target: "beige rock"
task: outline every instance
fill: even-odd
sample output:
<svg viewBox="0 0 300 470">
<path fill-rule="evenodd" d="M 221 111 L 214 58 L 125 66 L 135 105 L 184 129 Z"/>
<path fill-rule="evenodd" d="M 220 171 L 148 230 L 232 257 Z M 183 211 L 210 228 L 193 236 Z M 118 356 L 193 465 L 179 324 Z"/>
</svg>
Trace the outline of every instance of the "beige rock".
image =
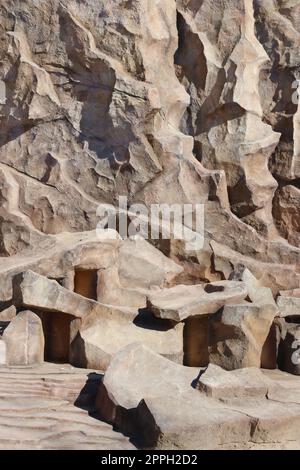
<svg viewBox="0 0 300 470">
<path fill-rule="evenodd" d="M 261 306 L 266 305 L 273 306 L 275 313 L 278 309 L 272 293 L 272 290 L 263 286 L 253 275 L 250 270 L 242 266 L 231 274 L 230 279 L 244 282 L 248 292 L 249 299 L 254 303 Z"/>
<path fill-rule="evenodd" d="M 273 307 L 268 305 L 260 306 L 250 304 L 228 305 L 210 319 L 209 344 L 209 358 L 212 363 L 218 365 L 227 370 L 237 369 L 247 367 L 260 367 L 262 359 L 262 351 L 269 334 L 275 315 Z"/>
<path fill-rule="evenodd" d="M 6 365 L 6 345 L 5 341 L 1 338 L 0 343 L 0 365 Z"/>
<path fill-rule="evenodd" d="M 159 449 L 221 449 L 236 448 L 249 448 L 253 442 L 264 444 L 266 449 L 292 440 L 298 443 L 300 414 L 299 398 L 299 381 L 280 371 L 260 371 L 256 369 L 246 369 L 242 371 L 229 372 L 218 370 L 213 366 L 199 376 L 199 370 L 174 364 L 149 350 L 137 344 L 131 344 L 115 355 L 105 375 L 97 396 L 97 407 L 103 418 L 131 436 L 134 441 L 145 447 Z M 191 385 L 196 385 L 202 377 L 207 389 L 220 399 L 205 396 L 204 392 L 193 389 Z M 236 387 L 232 397 L 232 382 Z M 146 368 L 147 374 L 140 374 Z M 161 376 L 156 372 L 162 371 Z"/>
<path fill-rule="evenodd" d="M 291 289 L 293 290 L 289 290 L 281 291 L 279 292 L 280 296 L 285 297 L 300 297 L 300 289 Z"/>
<path fill-rule="evenodd" d="M 55 312 L 67 314 L 80 319 L 95 312 L 100 315 L 111 315 L 113 308 L 101 304 L 95 301 L 88 299 L 70 291 L 59 285 L 58 282 L 48 279 L 31 271 L 27 271 L 18 275 L 14 279 L 14 300 L 17 305 L 28 307 L 32 307 L 44 311 Z M 130 318 L 134 318 L 134 314 L 129 310 L 120 311 L 115 310 L 116 315 L 121 316 L 126 315 Z"/>
<path fill-rule="evenodd" d="M 284 318 L 285 317 L 292 316 L 290 317 L 300 316 L 300 298 L 296 297 L 293 297 L 279 296 L 277 300 L 277 304 L 279 311 L 279 316 Z"/>
<path fill-rule="evenodd" d="M 187 286 L 181 285 L 172 288 L 159 291 L 149 295 L 149 305 L 157 317 L 168 319 L 179 322 L 184 320 L 189 317 L 199 315 L 212 314 L 216 312 L 222 307 L 227 304 L 238 303 L 245 299 L 248 293 L 245 285 L 241 282 L 222 281 L 204 285 Z"/>
<path fill-rule="evenodd" d="M 300 194 L 300 189 L 292 185 L 288 185 L 278 190 L 277 189 L 273 204 L 274 210 L 273 208 L 274 217 L 276 221 L 278 229 L 284 238 L 291 244 L 299 247 L 300 243 L 300 236 L 299 238 L 300 226 L 299 222 L 300 216 L 299 212 Z"/>
<path fill-rule="evenodd" d="M 6 346 L 6 365 L 26 365 L 39 364 L 44 361 L 44 338 L 42 325 L 41 321 L 37 315 L 30 311 L 23 311 L 14 318 L 6 329 L 3 335 L 3 340 Z"/>
<path fill-rule="evenodd" d="M 128 341 L 141 341 L 165 355 L 181 353 L 182 328 L 152 319 L 147 327 L 136 318 L 139 309 L 145 308 L 147 300 L 162 295 L 164 303 L 158 306 L 158 316 L 184 322 L 185 364 L 208 365 L 209 316 L 225 305 L 223 321 L 213 323 L 218 349 L 216 355 L 230 367 L 270 365 L 276 355 L 273 318 L 278 312 L 273 300 L 282 290 L 290 293 L 277 303 L 282 316 L 293 316 L 297 322 L 300 256 L 299 241 L 300 113 L 298 96 L 300 28 L 300 4 L 295 0 L 236 1 L 138 0 L 36 1 L 1 0 L 0 17 L 0 282 L 0 305 L 11 305 L 13 297 L 12 280 L 26 272 L 15 299 L 18 309 L 28 306 L 39 312 L 46 335 L 46 352 L 50 360 L 69 358 L 69 347 L 78 337 L 88 361 L 106 366 L 115 352 Z M 174 447 L 242 445 L 251 441 L 279 443 L 282 435 L 295 439 L 299 412 L 295 403 L 284 417 L 286 406 L 254 402 L 238 412 L 201 409 L 195 421 L 189 410 L 193 398 L 177 405 L 175 396 L 151 398 L 151 412 Z M 118 205 L 118 195 L 128 195 L 128 204 L 146 204 L 204 204 L 204 226 L 197 235 L 204 240 L 204 250 L 191 250 L 180 240 L 151 240 L 155 247 L 143 240 L 100 239 L 95 231 L 99 218 L 96 211 L 100 203 Z M 229 281 L 233 271 L 248 293 L 229 309 L 220 292 L 202 294 L 198 302 L 199 284 Z M 168 446 L 168 438 L 159 437 L 157 445 Z M 10 321 L 14 310 L 2 314 Z M 246 296 L 253 304 L 242 303 Z"/>
<path fill-rule="evenodd" d="M 89 326 L 84 326 L 77 334 L 71 344 L 70 357 L 70 362 L 78 367 L 82 367 L 93 368 L 104 371 L 108 368 L 113 356 L 120 350 L 126 346 L 132 343 L 138 342 L 176 363 L 182 364 L 183 360 L 183 325 L 180 324 L 173 328 L 163 331 L 159 331 L 158 326 L 154 324 L 153 329 L 149 328 L 140 327 L 129 321 L 114 320 L 113 318 L 104 318 L 100 319 L 94 319 Z"/>
<path fill-rule="evenodd" d="M 4 322 L 13 320 L 13 319 L 16 315 L 16 307 L 13 305 L 5 309 L 0 312 L 0 321 L 4 321 Z"/>
<path fill-rule="evenodd" d="M 111 305 L 140 308 L 146 307 L 147 299 L 147 295 L 150 289 L 156 289 L 163 287 L 181 273 L 183 269 L 173 261 L 169 259 L 145 240 L 141 239 L 128 239 L 120 244 L 116 262 L 112 267 L 100 272 L 98 284 L 98 300 L 103 303 Z"/>
<path fill-rule="evenodd" d="M 265 398 L 268 391 L 268 381 L 260 369 L 254 367 L 241 369 L 233 371 L 227 371 L 216 365 L 210 364 L 204 373 L 200 377 L 197 384 L 197 388 L 208 396 L 219 399 L 232 399 L 246 397 L 256 397 Z"/>
<path fill-rule="evenodd" d="M 211 448 L 221 442 L 248 440 L 250 420 L 246 416 L 225 410 L 219 405 L 202 396 L 198 391 L 192 389 L 191 384 L 198 374 L 196 369 L 184 367 L 173 363 L 138 344 L 131 344 L 115 355 L 105 375 L 97 397 L 97 409 L 105 420 L 115 425 L 123 431 L 138 439 L 141 444 L 148 447 L 190 449 Z M 147 370 L 146 374 L 141 376 L 141 370 Z M 193 408 L 189 405 L 193 401 Z"/>
</svg>

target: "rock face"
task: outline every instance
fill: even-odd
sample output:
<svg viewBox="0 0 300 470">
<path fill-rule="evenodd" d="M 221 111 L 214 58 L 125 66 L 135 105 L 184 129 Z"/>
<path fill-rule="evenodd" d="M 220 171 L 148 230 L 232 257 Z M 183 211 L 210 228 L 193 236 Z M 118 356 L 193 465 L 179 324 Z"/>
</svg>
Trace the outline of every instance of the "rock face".
<svg viewBox="0 0 300 470">
<path fill-rule="evenodd" d="M 6 329 L 3 335 L 3 339 L 6 346 L 6 365 L 28 365 L 39 364 L 44 361 L 44 338 L 42 324 L 40 318 L 31 311 L 25 311 L 20 313 L 14 318 Z"/>
<path fill-rule="evenodd" d="M 283 369 L 266 388 L 276 397 L 276 381 L 286 372 L 299 376 L 299 365 L 292 359 L 297 353 L 300 313 L 299 183 L 300 179 L 300 3 L 295 0 L 80 0 L 27 0 L 0 0 L 0 364 L 71 362 L 76 366 L 107 371 L 98 403 L 101 414 L 124 430 L 139 435 L 144 444 L 151 447 L 218 447 L 268 441 L 280 442 L 279 432 L 294 441 L 299 416 L 298 403 L 293 396 L 284 422 L 285 407 L 260 397 L 266 381 L 257 368 Z M 232 393 L 238 399 L 250 401 L 229 409 L 219 402 Z M 197 246 L 175 236 L 183 224 L 184 231 L 202 243 Z M 184 208 L 189 216 L 179 225 L 174 215 Z M 149 384 L 140 372 L 149 367 Z M 152 209 L 157 210 L 159 223 L 150 217 Z M 209 366 L 201 381 L 198 369 Z M 199 206 L 201 210 L 201 225 L 197 224 Z M 111 227 L 113 205 L 116 223 Z M 201 391 L 189 386 L 192 379 Z"/>
<path fill-rule="evenodd" d="M 1 88 L 0 115 L 2 134 L 0 157 L 1 212 L 0 217 L 1 237 L 0 254 L 4 257 L 30 254 L 43 244 L 53 244 L 60 233 L 78 233 L 94 229 L 97 222 L 96 210 L 99 203 L 117 203 L 118 195 L 127 195 L 131 203 L 205 203 L 207 258 L 193 253 L 193 262 L 186 251 L 166 247 L 165 252 L 177 254 L 188 273 L 196 259 L 195 272 L 213 282 L 217 270 L 221 278 L 228 276 L 228 262 L 235 266 L 242 261 L 258 279 L 262 278 L 273 291 L 299 287 L 298 262 L 296 207 L 299 118 L 295 82 L 298 77 L 299 57 L 297 53 L 299 40 L 298 4 L 272 0 L 262 3 L 249 0 L 231 0 L 226 3 L 161 0 L 155 3 L 139 0 L 128 3 L 117 0 L 111 2 L 88 0 L 81 2 L 52 0 L 49 5 L 41 5 L 35 0 L 24 2 L 3 0 L 1 7 Z M 287 208 L 285 203 L 288 192 L 294 195 Z M 278 266 L 286 271 L 286 275 L 278 275 Z M 222 254 L 212 242 L 223 245 Z M 220 257 L 228 259 L 220 268 Z M 284 189 L 288 180 L 290 189 Z"/>
</svg>

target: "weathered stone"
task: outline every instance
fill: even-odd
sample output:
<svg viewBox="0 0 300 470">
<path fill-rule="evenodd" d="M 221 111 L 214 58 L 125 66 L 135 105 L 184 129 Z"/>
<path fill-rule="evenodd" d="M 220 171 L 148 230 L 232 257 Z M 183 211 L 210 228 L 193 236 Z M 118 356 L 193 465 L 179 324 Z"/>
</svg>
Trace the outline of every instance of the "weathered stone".
<svg viewBox="0 0 300 470">
<path fill-rule="evenodd" d="M 0 322 L 5 321 L 3 322 L 10 321 L 15 317 L 17 312 L 16 311 L 16 307 L 13 305 L 5 309 L 0 312 Z"/>
<path fill-rule="evenodd" d="M 205 285 L 186 286 L 181 285 L 168 289 L 161 290 L 149 295 L 149 305 L 155 315 L 161 318 L 168 319 L 179 322 L 184 320 L 189 317 L 200 315 L 212 314 L 216 312 L 222 307 L 227 304 L 238 303 L 247 297 L 247 292 L 246 285 L 240 282 L 221 281 Z"/>
<path fill-rule="evenodd" d="M 68 276 L 65 269 L 77 267 L 75 260 L 63 257 L 77 232 L 81 244 L 98 222 L 96 213 L 99 202 L 117 204 L 118 194 L 128 195 L 128 203 L 167 204 L 205 203 L 205 255 L 183 249 L 169 255 L 182 264 L 181 279 L 212 281 L 227 278 L 234 266 L 242 261 L 264 285 L 276 290 L 299 288 L 299 249 L 288 243 L 297 243 L 295 207 L 299 169 L 299 107 L 294 99 L 299 60 L 297 52 L 299 39 L 298 6 L 285 2 L 282 9 L 272 0 L 256 4 L 230 0 L 228 4 L 214 6 L 212 0 L 193 2 L 167 0 L 156 3 L 136 0 L 132 8 L 120 0 L 108 5 L 104 0 L 87 0 L 83 6 L 74 0 L 69 1 L 67 6 L 58 0 L 43 8 L 32 0 L 26 3 L 4 0 L 1 15 L 1 56 L 3 60 L 1 82 L 0 117 L 3 133 L 0 155 L 0 178 L 1 206 L 0 213 L 1 255 L 9 261 L 0 290 L 2 300 L 10 300 L 10 270 L 24 271 L 31 269 L 49 277 Z M 281 206 L 288 199 L 283 193 L 295 195 L 286 210 L 275 212 L 277 187 Z M 209 255 L 209 242 L 221 244 L 223 255 L 214 247 Z M 109 258 L 107 247 L 110 243 L 103 243 L 103 258 Z M 148 282 L 158 283 L 157 271 Z M 17 25 L 11 20 L 10 11 L 18 18 Z M 155 28 L 148 27 L 155 18 Z M 112 248 L 111 258 L 117 253 Z M 94 264 L 91 256 L 88 265 Z"/>
<path fill-rule="evenodd" d="M 138 439 L 143 446 L 163 448 L 174 447 L 184 449 L 211 448 L 222 442 L 248 440 L 250 422 L 249 418 L 223 408 L 218 403 L 213 403 L 190 386 L 199 373 L 196 369 L 184 367 L 173 363 L 138 344 L 132 344 L 121 351 L 114 357 L 105 375 L 97 397 L 97 408 L 103 419 L 113 424 L 123 431 Z M 141 370 L 146 370 L 147 374 L 141 377 Z M 189 406 L 192 401 L 193 407 Z"/>
<path fill-rule="evenodd" d="M 279 313 L 280 317 L 300 317 L 300 298 L 298 297 L 279 296 L 277 300 L 277 304 L 279 311 Z"/>
<path fill-rule="evenodd" d="M 41 321 L 37 315 L 30 311 L 23 311 L 14 318 L 4 332 L 3 337 L 6 347 L 6 365 L 26 365 L 39 364 L 44 361 L 44 338 L 42 325 Z"/>
<path fill-rule="evenodd" d="M 165 331 L 158 331 L 160 329 L 140 327 L 129 321 L 114 320 L 113 318 L 99 318 L 92 321 L 89 326 L 85 325 L 79 331 L 71 343 L 70 358 L 70 362 L 79 367 L 93 368 L 104 371 L 108 368 L 112 358 L 116 353 L 127 345 L 133 343 L 138 342 L 150 348 L 154 351 L 181 365 L 183 361 L 183 325 L 180 324 Z M 160 372 L 157 376 L 160 377 Z"/>
<path fill-rule="evenodd" d="M 288 240 L 289 243 L 296 246 L 300 246 L 300 238 L 299 234 L 300 230 L 300 212 L 299 208 L 300 204 L 300 189 L 292 185 L 287 185 L 277 190 L 273 205 L 273 214 L 279 230 L 283 237 Z"/>
<path fill-rule="evenodd" d="M 185 449 L 248 448 L 254 442 L 264 444 L 267 449 L 291 440 L 298 442 L 299 438 L 300 409 L 299 402 L 299 381 L 280 371 L 261 371 L 257 369 L 245 369 L 241 371 L 227 372 L 211 366 L 201 375 L 198 370 L 177 365 L 137 344 L 133 344 L 116 354 L 106 372 L 97 397 L 97 408 L 104 419 L 130 435 L 135 442 L 144 447 L 160 449 Z M 191 387 L 201 383 L 202 377 L 205 390 L 201 391 Z M 148 370 L 146 375 L 140 374 L 143 369 Z M 156 374 L 158 370 L 162 371 L 160 377 Z M 207 392 L 217 398 L 206 396 Z"/>
<path fill-rule="evenodd" d="M 260 367 L 261 365 L 263 347 L 268 336 L 275 316 L 274 309 L 272 305 L 259 306 L 254 304 L 227 305 L 210 319 L 209 343 L 209 358 L 212 363 L 218 365 L 227 370 L 230 370 L 247 367 Z"/>
<path fill-rule="evenodd" d="M 17 305 L 35 308 L 44 311 L 55 312 L 67 314 L 80 319 L 88 315 L 95 313 L 110 316 L 114 309 L 82 296 L 70 291 L 59 285 L 57 281 L 47 279 L 46 277 L 39 275 L 31 271 L 27 271 L 18 275 L 14 279 L 14 301 Z M 124 311 L 115 310 L 115 314 L 118 316 L 126 315 L 130 318 L 134 318 L 132 311 L 124 309 Z"/>
<path fill-rule="evenodd" d="M 231 399 L 245 397 L 256 397 L 265 398 L 268 391 L 268 381 L 259 368 L 246 368 L 233 371 L 227 371 L 216 365 L 210 364 L 204 373 L 200 377 L 197 384 L 197 388 L 208 396 L 219 399 Z"/>
<path fill-rule="evenodd" d="M 253 275 L 249 270 L 243 266 L 239 266 L 230 276 L 230 280 L 241 281 L 245 284 L 247 290 L 249 299 L 254 303 L 261 306 L 266 305 L 273 306 L 275 313 L 278 309 L 272 293 L 272 290 L 263 286 Z"/>
<path fill-rule="evenodd" d="M 279 292 L 280 296 L 285 297 L 300 297 L 300 289 L 291 289 L 293 290 L 289 290 L 281 291 Z"/>
<path fill-rule="evenodd" d="M 0 342 L 0 365 L 6 365 L 6 344 L 5 342 L 1 337 Z"/>
</svg>

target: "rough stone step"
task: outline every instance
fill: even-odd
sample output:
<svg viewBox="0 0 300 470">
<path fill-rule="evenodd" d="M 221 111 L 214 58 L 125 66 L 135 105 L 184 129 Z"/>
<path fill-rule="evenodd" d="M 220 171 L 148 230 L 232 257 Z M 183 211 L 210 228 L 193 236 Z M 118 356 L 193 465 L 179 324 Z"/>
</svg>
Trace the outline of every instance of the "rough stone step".
<svg viewBox="0 0 300 470">
<path fill-rule="evenodd" d="M 92 416 L 95 395 L 101 378 L 101 373 L 83 369 L 76 369 L 67 365 L 45 364 L 36 368 L 28 367 L 0 368 L 0 450 L 9 449 L 17 450 L 26 449 L 103 450 L 134 450 L 134 447 L 125 436 L 114 431 L 111 426 Z M 78 406 L 74 406 L 75 401 Z"/>
</svg>

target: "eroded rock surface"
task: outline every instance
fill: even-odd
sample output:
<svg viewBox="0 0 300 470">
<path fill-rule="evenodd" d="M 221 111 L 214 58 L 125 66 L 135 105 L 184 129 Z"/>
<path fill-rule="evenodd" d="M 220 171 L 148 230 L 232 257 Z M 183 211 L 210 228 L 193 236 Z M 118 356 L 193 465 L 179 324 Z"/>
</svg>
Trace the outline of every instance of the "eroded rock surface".
<svg viewBox="0 0 300 470">
<path fill-rule="evenodd" d="M 63 2 L 55 0 L 44 6 L 35 0 L 26 2 L 4 0 L 1 5 L 1 71 L 2 95 L 0 109 L 2 136 L 0 152 L 1 216 L 1 257 L 31 253 L 42 243 L 51 243 L 55 234 L 93 230 L 97 222 L 96 209 L 100 202 L 117 204 L 118 195 L 127 195 L 131 203 L 205 203 L 205 231 L 207 240 L 222 244 L 224 257 L 228 248 L 233 252 L 226 263 L 242 262 L 260 278 L 268 271 L 268 287 L 280 290 L 299 287 L 298 269 L 297 224 L 293 215 L 297 192 L 299 112 L 294 102 L 297 91 L 294 83 L 298 76 L 299 6 L 293 2 L 239 0 L 226 2 L 169 0 L 150 3 L 145 0 L 98 2 L 92 0 Z M 208 255 L 204 264 L 202 256 L 170 249 L 190 273 L 196 258 L 196 273 L 214 281 L 215 271 L 228 278 L 228 266 L 216 267 L 220 256 L 213 245 L 207 245 Z M 296 194 L 287 208 L 285 181 L 289 181 L 290 193 Z M 282 265 L 289 275 L 278 280 L 278 266 Z"/>
<path fill-rule="evenodd" d="M 37 365 L 43 363 L 44 359 L 44 339 L 42 323 L 39 317 L 30 311 L 23 311 L 14 318 L 4 332 L 3 337 L 6 347 L 6 359 L 5 363 L 8 365 Z"/>
<path fill-rule="evenodd" d="M 104 419 L 130 435 L 144 446 L 152 448 L 169 449 L 256 448 L 264 445 L 268 448 L 279 446 L 283 449 L 291 440 L 294 446 L 299 447 L 299 427 L 300 414 L 299 397 L 299 380 L 287 374 L 277 371 L 273 374 L 267 370 L 263 372 L 255 368 L 245 369 L 241 371 L 227 372 L 213 365 L 202 371 L 177 365 L 138 344 L 133 344 L 116 354 L 105 375 L 97 397 L 97 407 Z M 147 372 L 141 374 L 141 365 L 147 364 Z M 158 380 L 157 376 L 157 368 L 162 372 Z"/>
</svg>

